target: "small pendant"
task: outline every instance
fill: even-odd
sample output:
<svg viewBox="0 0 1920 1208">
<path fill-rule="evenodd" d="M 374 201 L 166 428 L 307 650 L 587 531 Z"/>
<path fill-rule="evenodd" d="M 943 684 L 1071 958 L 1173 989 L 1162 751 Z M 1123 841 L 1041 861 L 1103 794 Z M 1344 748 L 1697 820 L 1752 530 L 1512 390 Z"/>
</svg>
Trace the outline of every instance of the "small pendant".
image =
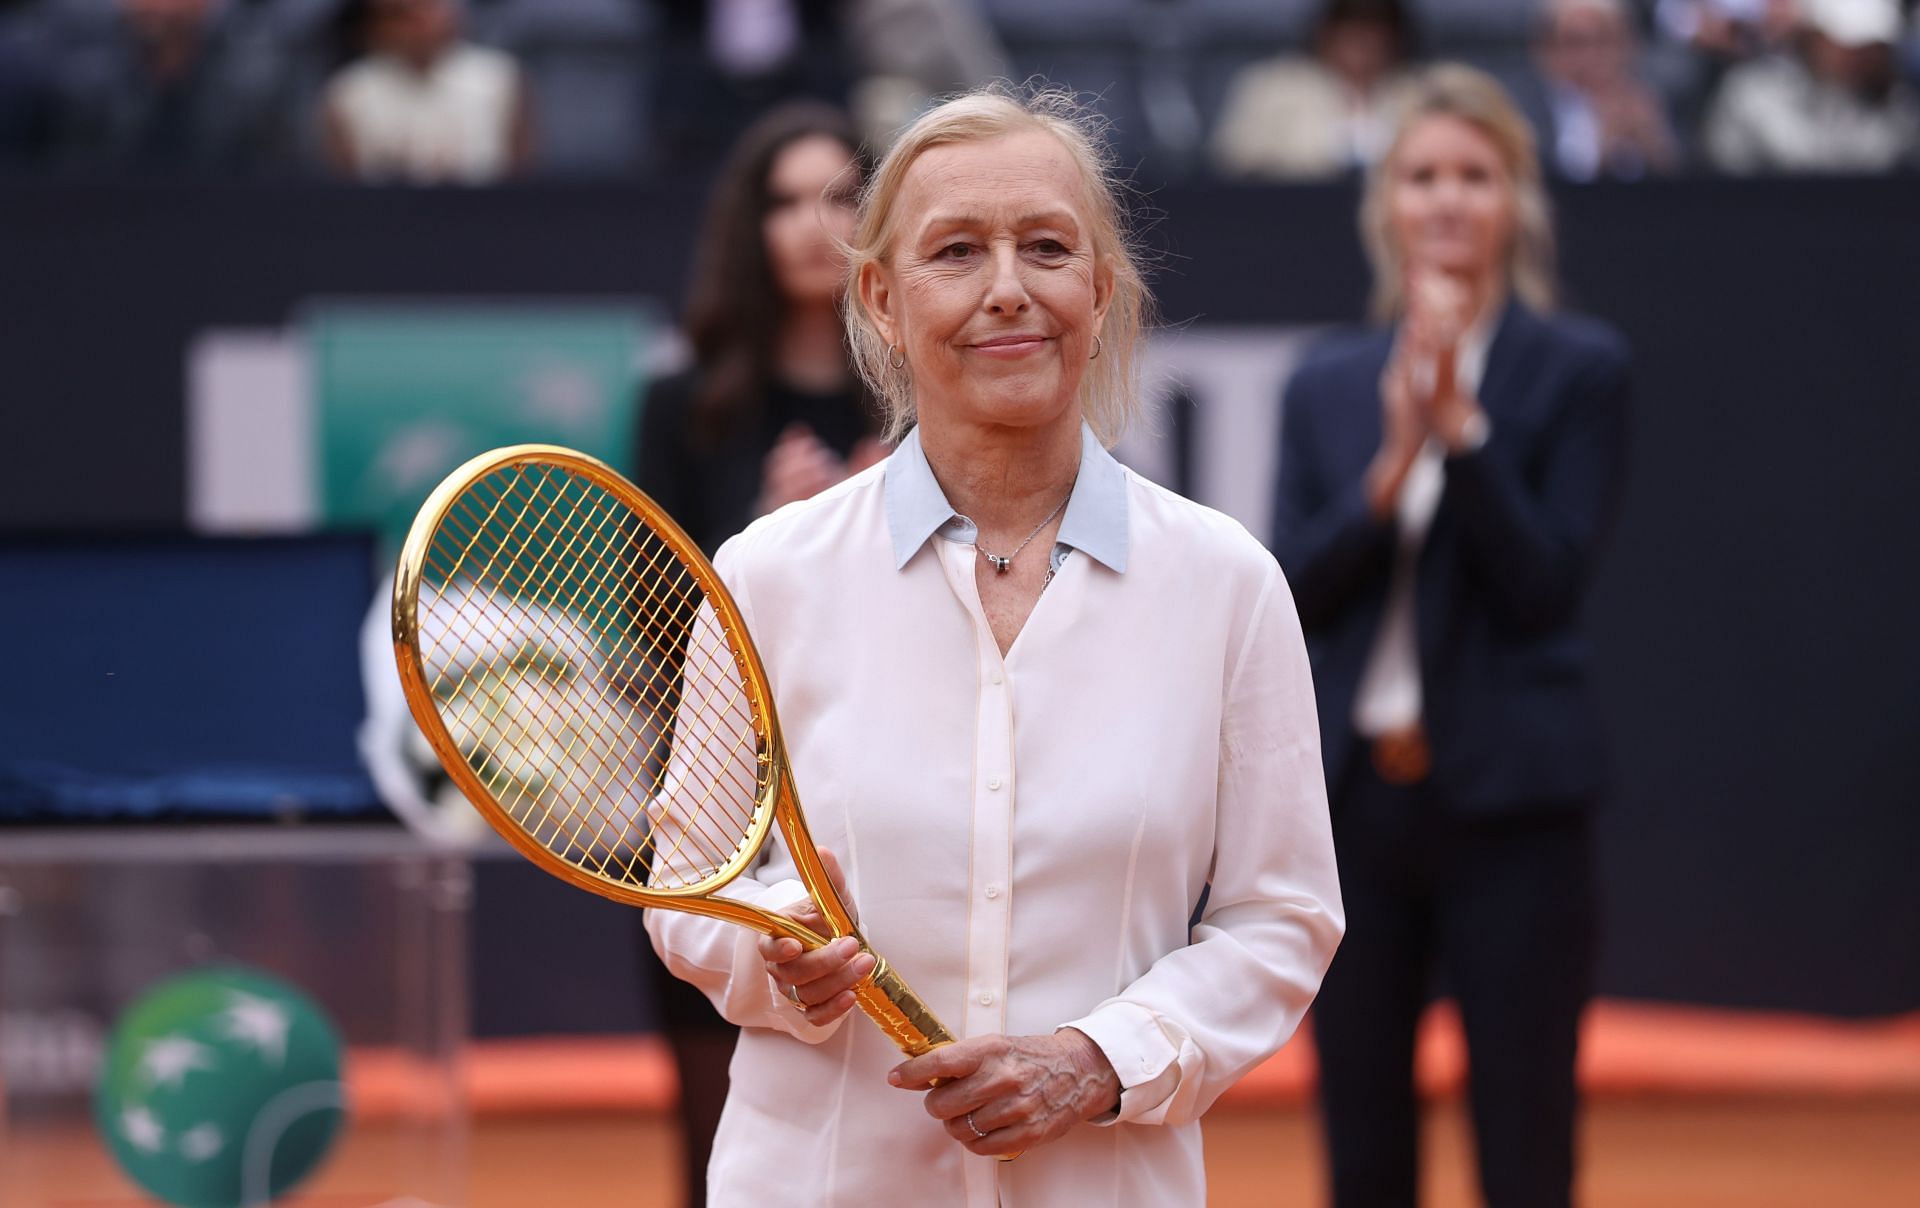
<svg viewBox="0 0 1920 1208">
<path fill-rule="evenodd" d="M 994 567 L 997 574 L 1006 574 L 1010 570 L 1011 557 L 1004 557 L 986 554 L 987 559 Z"/>
</svg>

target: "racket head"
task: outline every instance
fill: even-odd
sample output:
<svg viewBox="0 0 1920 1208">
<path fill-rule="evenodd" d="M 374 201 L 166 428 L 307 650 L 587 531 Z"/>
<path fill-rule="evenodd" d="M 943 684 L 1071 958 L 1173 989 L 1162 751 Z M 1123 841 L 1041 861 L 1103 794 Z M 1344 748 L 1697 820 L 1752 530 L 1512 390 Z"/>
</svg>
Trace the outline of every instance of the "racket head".
<svg viewBox="0 0 1920 1208">
<path fill-rule="evenodd" d="M 771 691 L 736 604 L 698 546 L 646 495 L 598 459 L 559 446 L 528 444 L 493 450 L 460 466 L 429 495 L 402 545 L 391 604 L 395 654 L 408 707 L 443 767 L 486 821 L 529 860 L 574 885 L 629 905 L 695 908 L 769 931 L 771 915 L 708 897 L 743 872 L 765 842 L 781 801 L 792 796 Z"/>
</svg>

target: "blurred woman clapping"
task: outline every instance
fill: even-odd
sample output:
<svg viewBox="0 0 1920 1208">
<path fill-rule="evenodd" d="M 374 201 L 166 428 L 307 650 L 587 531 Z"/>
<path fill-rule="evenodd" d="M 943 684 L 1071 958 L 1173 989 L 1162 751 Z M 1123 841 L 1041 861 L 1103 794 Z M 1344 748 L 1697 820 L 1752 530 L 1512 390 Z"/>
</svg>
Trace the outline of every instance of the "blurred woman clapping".
<svg viewBox="0 0 1920 1208">
<path fill-rule="evenodd" d="M 1314 1012 L 1336 1206 L 1417 1204 L 1414 1028 L 1436 976 L 1459 1002 L 1470 1051 L 1470 1093 L 1484 1197 L 1491 1206 L 1568 1204 L 1574 1172 L 1575 1036 L 1591 984 L 1595 905 L 1589 813 L 1602 788 L 1602 762 L 1582 607 L 1624 475 L 1627 354 L 1618 334 L 1597 322 L 1554 314 L 1551 223 L 1529 127 L 1498 85 L 1476 70 L 1446 66 L 1428 75 L 1367 186 L 1360 222 L 1376 275 L 1377 328 L 1327 340 L 1293 377 L 1285 403 L 1273 546 L 1295 592 L 1312 659 L 1348 930 Z"/>
</svg>

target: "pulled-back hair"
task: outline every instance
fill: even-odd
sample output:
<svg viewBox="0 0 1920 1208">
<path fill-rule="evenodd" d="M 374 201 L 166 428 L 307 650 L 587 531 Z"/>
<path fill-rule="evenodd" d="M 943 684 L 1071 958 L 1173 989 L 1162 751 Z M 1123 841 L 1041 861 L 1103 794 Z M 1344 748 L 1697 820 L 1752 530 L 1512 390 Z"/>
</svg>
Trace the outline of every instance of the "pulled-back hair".
<svg viewBox="0 0 1920 1208">
<path fill-rule="evenodd" d="M 1153 307 L 1136 252 L 1122 191 L 1100 119 L 1065 90 L 996 83 L 946 101 L 915 120 L 900 134 L 863 191 L 856 228 L 848 249 L 851 279 L 857 282 L 866 265 L 888 263 L 900 223 L 897 205 L 908 171 L 919 156 L 932 148 L 1038 130 L 1052 135 L 1064 146 L 1079 169 L 1089 210 L 1095 265 L 1112 271 L 1113 293 L 1100 330 L 1102 354 L 1091 362 L 1082 381 L 1079 402 L 1096 436 L 1108 445 L 1116 442 L 1138 409 L 1136 359 L 1142 331 Z M 899 439 L 916 420 L 916 408 L 910 371 L 891 369 L 888 346 L 855 289 L 848 289 L 845 311 L 854 364 L 884 408 L 887 439 Z"/>
</svg>

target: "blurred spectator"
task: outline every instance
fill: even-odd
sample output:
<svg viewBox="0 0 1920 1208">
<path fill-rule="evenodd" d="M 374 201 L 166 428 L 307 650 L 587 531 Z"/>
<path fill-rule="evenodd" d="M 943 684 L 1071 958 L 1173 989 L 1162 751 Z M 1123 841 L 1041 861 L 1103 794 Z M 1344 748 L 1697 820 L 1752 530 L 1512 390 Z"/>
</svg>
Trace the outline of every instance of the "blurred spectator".
<svg viewBox="0 0 1920 1208">
<path fill-rule="evenodd" d="M 57 136 L 60 157 L 72 162 L 144 170 L 253 168 L 284 151 L 288 130 L 281 56 L 275 43 L 243 20 L 232 0 L 116 0 L 104 36 L 64 53 L 59 69 L 62 103 Z"/>
<path fill-rule="evenodd" d="M 1533 48 L 1537 75 L 1532 87 L 1519 88 L 1521 103 L 1539 132 L 1543 159 L 1560 175 L 1571 180 L 1632 179 L 1677 169 L 1681 151 L 1661 98 L 1636 72 L 1640 43 L 1623 0 L 1547 0 Z"/>
<path fill-rule="evenodd" d="M 51 144 L 57 110 L 52 75 L 44 68 L 44 50 L 31 41 L 28 29 L 12 15 L 14 10 L 24 6 L 12 0 L 0 0 L 0 168 L 36 162 L 43 158 Z"/>
<path fill-rule="evenodd" d="M 1912 164 L 1920 153 L 1920 102 L 1900 75 L 1895 47 L 1902 28 L 1896 0 L 1802 0 L 1802 22 L 1791 53 L 1757 60 L 1729 72 L 1712 107 L 1703 136 L 1712 164 L 1726 172 L 1881 172 Z"/>
<path fill-rule="evenodd" d="M 864 143 L 883 151 L 897 132 L 942 94 L 964 91 L 1010 74 L 1007 53 L 975 0 L 852 0 L 847 9 L 848 36 L 861 66 L 861 77 L 852 91 L 851 108 Z"/>
<path fill-rule="evenodd" d="M 1491 76 L 1445 65 L 1432 71 L 1364 190 L 1360 216 L 1381 327 L 1331 337 L 1309 354 L 1285 390 L 1272 548 L 1292 587 L 1311 658 L 1347 931 L 1313 1008 L 1335 1206 L 1414 1206 L 1421 1199 L 1414 1038 L 1436 976 L 1458 1004 L 1467 1042 L 1468 1088 L 1483 1205 L 1569 1208 L 1575 1172 L 1578 1026 L 1592 986 L 1597 898 L 1591 821 L 1605 777 L 1584 605 L 1625 478 L 1628 351 L 1607 325 L 1555 312 L 1554 234 L 1531 130 Z"/>
<path fill-rule="evenodd" d="M 1901 52 L 1905 74 L 1911 82 L 1920 85 L 1920 0 L 1914 0 L 1908 4 L 1909 21 Z"/>
<path fill-rule="evenodd" d="M 1398 0 L 1329 0 L 1316 20 L 1311 56 L 1289 54 L 1244 67 L 1233 79 L 1211 147 L 1215 167 L 1223 176 L 1295 179 L 1334 177 L 1370 165 L 1383 153 L 1397 110 L 1408 92 L 1406 69 L 1412 59 L 1415 37 L 1408 9 Z"/>
<path fill-rule="evenodd" d="M 1709 59 L 1725 62 L 1742 60 L 1783 47 L 1790 39 L 1798 22 L 1795 0 L 1658 0 L 1654 16 L 1661 31 Z"/>
<path fill-rule="evenodd" d="M 1903 67 L 1908 80 L 1916 86 L 1920 86 L 1920 2 L 1910 6 L 1910 21 L 1902 51 Z"/>
<path fill-rule="evenodd" d="M 1653 38 L 1641 61 L 1641 73 L 1666 98 L 1669 115 L 1686 144 L 1689 159 L 1698 158 L 1696 138 L 1706 108 L 1727 69 L 1756 56 L 1781 50 L 1789 43 L 1797 25 L 1797 0 L 1656 0 L 1651 6 Z"/>
<path fill-rule="evenodd" d="M 841 0 L 655 0 L 666 21 L 656 95 L 649 108 L 655 115 L 658 137 L 670 163 L 699 171 L 716 165 L 756 116 L 783 99 L 810 98 L 845 105 L 855 73 L 843 28 Z"/>
<path fill-rule="evenodd" d="M 851 237 L 854 205 L 867 169 L 845 115 L 829 107 L 797 101 L 775 107 L 747 130 L 716 182 L 707 212 L 684 322 L 695 356 L 690 371 L 651 384 L 643 411 L 634 479 L 709 552 L 765 512 L 814 494 L 885 455 L 873 438 L 879 415 L 850 365 L 840 315 L 847 269 L 839 242 Z"/>
<path fill-rule="evenodd" d="M 525 166 L 532 147 L 527 92 L 518 66 L 507 53 L 462 41 L 462 14 L 454 0 L 360 0 L 350 19 L 362 36 L 367 55 L 339 72 L 327 87 L 323 114 L 327 160 L 336 173 L 366 182 L 484 184 L 514 174 Z"/>
</svg>

